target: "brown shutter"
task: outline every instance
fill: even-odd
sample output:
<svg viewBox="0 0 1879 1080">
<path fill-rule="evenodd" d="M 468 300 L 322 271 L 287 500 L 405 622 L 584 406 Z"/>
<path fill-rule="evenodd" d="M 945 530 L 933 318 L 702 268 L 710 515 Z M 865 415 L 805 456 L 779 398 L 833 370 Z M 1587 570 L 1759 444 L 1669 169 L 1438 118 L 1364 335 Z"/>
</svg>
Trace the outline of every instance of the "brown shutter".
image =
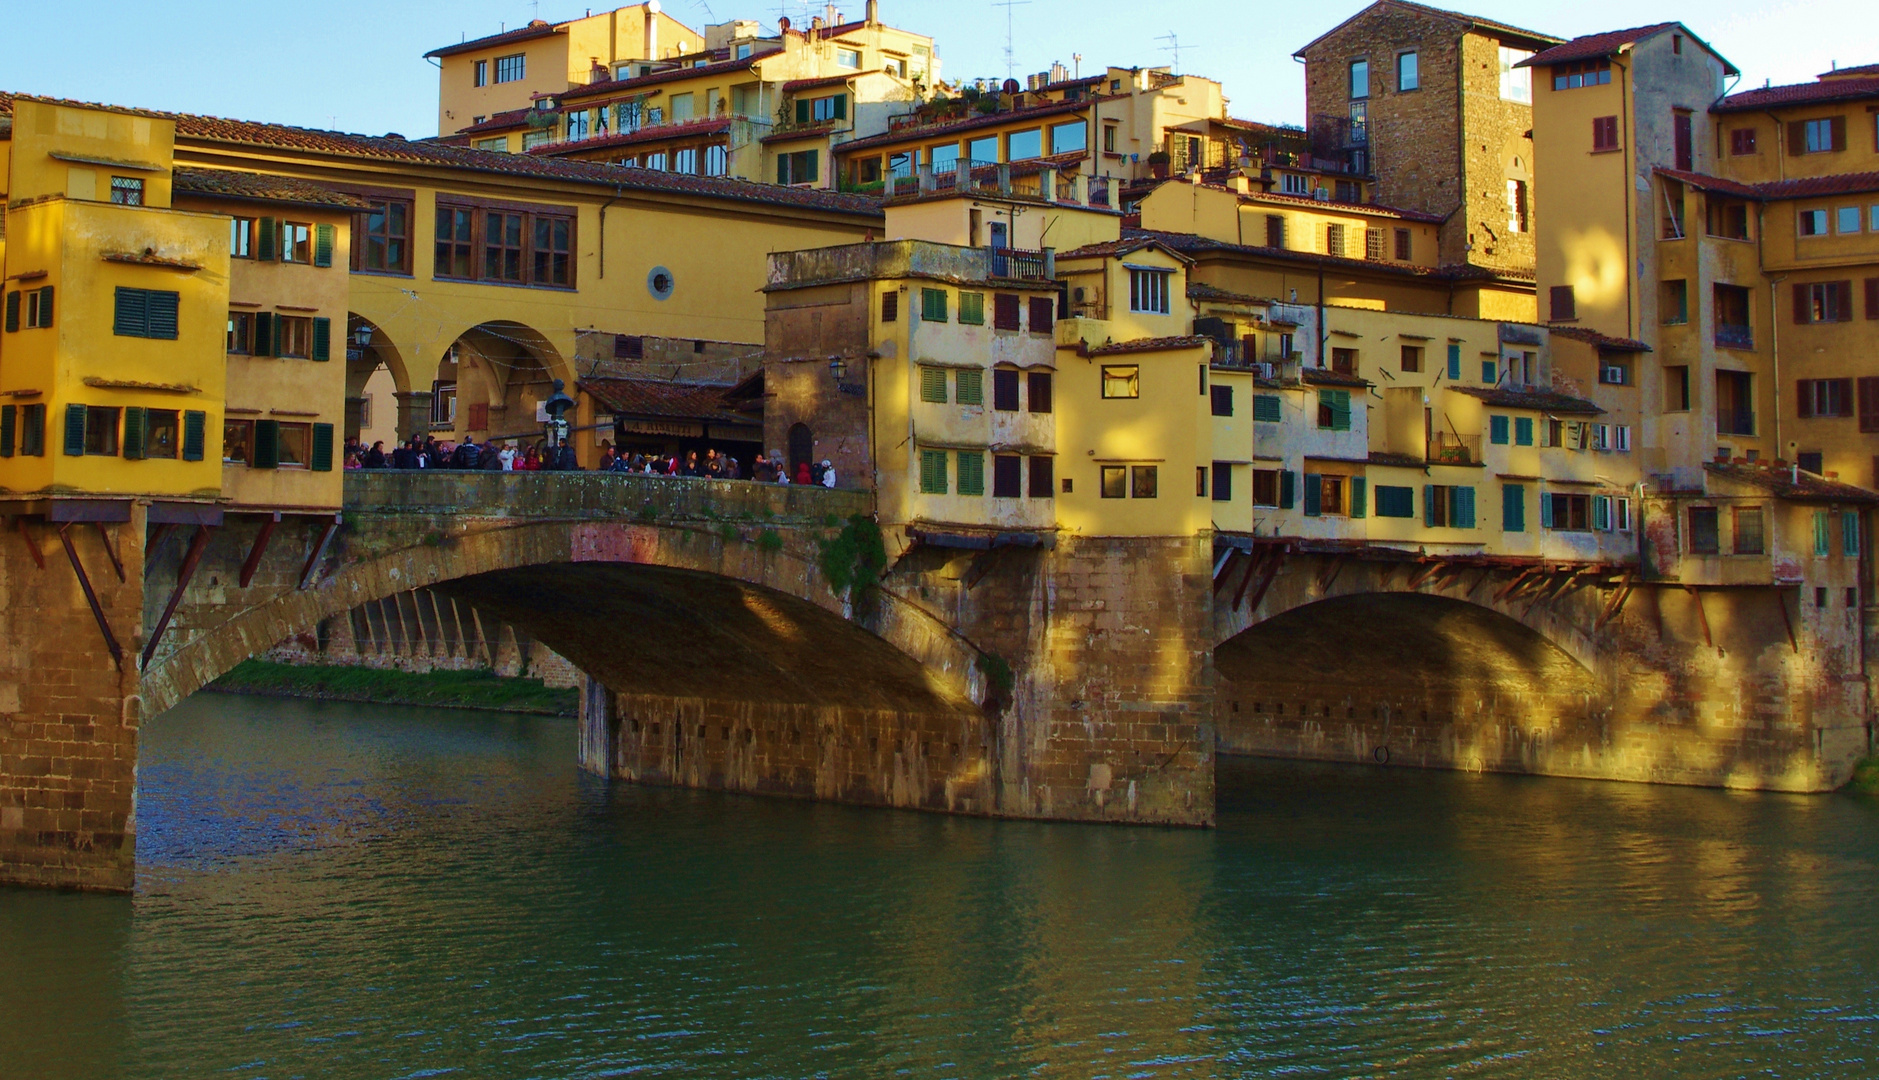
<svg viewBox="0 0 1879 1080">
<path fill-rule="evenodd" d="M 1792 286 L 1793 294 L 1793 320 L 1798 325 L 1803 325 L 1810 322 L 1810 313 L 1808 299 L 1808 285 L 1798 283 Z"/>
<path fill-rule="evenodd" d="M 1852 289 L 1850 281 L 1834 282 L 1833 289 L 1833 304 L 1835 321 L 1852 321 Z"/>
<path fill-rule="evenodd" d="M 1864 279 L 1865 309 L 1865 318 L 1869 320 L 1879 320 L 1879 277 Z"/>
<path fill-rule="evenodd" d="M 1799 418 L 1807 419 L 1814 417 L 1813 400 L 1813 380 L 1802 379 L 1797 381 L 1797 413 Z"/>
<path fill-rule="evenodd" d="M 1847 148 L 1845 116 L 1834 116 L 1830 120 L 1832 149 L 1836 151 L 1843 151 Z"/>
<path fill-rule="evenodd" d="M 1857 381 L 1857 394 L 1859 426 L 1861 432 L 1872 432 L 1879 431 L 1879 377 L 1860 377 Z"/>
<path fill-rule="evenodd" d="M 1794 121 L 1787 124 L 1787 134 L 1788 152 L 1790 156 L 1802 156 L 1806 151 L 1805 123 L 1801 121 Z"/>
</svg>

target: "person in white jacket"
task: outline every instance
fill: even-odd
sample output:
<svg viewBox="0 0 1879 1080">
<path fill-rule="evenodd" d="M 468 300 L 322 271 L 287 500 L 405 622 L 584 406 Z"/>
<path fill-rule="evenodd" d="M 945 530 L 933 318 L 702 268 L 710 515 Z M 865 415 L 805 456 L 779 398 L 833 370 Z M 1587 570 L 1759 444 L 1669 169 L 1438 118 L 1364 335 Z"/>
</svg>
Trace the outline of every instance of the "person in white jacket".
<svg viewBox="0 0 1879 1080">
<path fill-rule="evenodd" d="M 513 471 L 515 461 L 517 457 L 517 452 L 513 442 L 507 442 L 498 453 L 502 471 Z"/>
<path fill-rule="evenodd" d="M 825 458 L 821 463 L 823 471 L 822 481 L 824 486 L 831 489 L 836 486 L 836 475 L 830 460 Z"/>
</svg>

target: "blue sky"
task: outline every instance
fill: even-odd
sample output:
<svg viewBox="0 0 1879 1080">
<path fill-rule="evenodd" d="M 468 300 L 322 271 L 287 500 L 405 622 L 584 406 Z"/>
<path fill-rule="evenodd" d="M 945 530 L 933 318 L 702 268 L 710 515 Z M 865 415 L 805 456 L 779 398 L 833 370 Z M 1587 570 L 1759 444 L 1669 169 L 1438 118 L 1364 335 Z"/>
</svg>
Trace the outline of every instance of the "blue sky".
<svg viewBox="0 0 1879 1080">
<path fill-rule="evenodd" d="M 589 0 L 321 0 L 187 0 L 113 5 L 109 20 L 78 17 L 62 5 L 12 2 L 0 38 L 0 88 L 111 103 L 380 134 L 391 130 L 413 137 L 435 133 L 436 71 L 421 56 L 428 49 L 540 18 L 565 18 L 585 11 Z M 1209 0 L 1147 6 L 1137 0 L 1033 0 L 1011 9 L 1019 75 L 1082 55 L 1085 72 L 1109 63 L 1146 66 L 1171 61 L 1166 35 L 1177 35 L 1183 69 L 1223 80 L 1234 116 L 1269 121 L 1302 121 L 1302 71 L 1290 53 L 1364 6 L 1362 0 L 1276 3 Z M 1867 0 L 1728 0 L 1675 4 L 1646 0 L 1480 0 L 1461 6 L 1475 14 L 1565 37 L 1679 18 L 1744 71 L 1742 87 L 1809 80 L 1837 60 L 1843 65 L 1879 62 L 1879 23 Z M 1005 9 L 984 0 L 882 0 L 883 20 L 935 36 L 948 78 L 1004 75 Z M 665 0 L 667 12 L 694 26 L 736 18 L 774 19 L 784 9 L 801 21 L 802 1 Z M 859 17 L 862 0 L 837 5 L 850 17 Z"/>
</svg>

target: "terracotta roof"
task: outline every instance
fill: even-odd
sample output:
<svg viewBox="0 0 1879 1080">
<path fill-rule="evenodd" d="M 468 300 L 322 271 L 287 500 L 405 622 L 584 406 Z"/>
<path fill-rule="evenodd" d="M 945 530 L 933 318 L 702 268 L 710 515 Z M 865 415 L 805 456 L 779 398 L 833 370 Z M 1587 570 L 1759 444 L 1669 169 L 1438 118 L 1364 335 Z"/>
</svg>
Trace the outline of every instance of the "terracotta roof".
<svg viewBox="0 0 1879 1080">
<path fill-rule="evenodd" d="M 432 50 L 424 54 L 425 58 L 444 57 L 548 36 L 561 32 L 561 27 L 542 20 L 533 20 L 522 28 L 466 41 Z"/>
<path fill-rule="evenodd" d="M 1575 61 L 1603 58 L 1614 55 L 1624 48 L 1669 30 L 1677 30 L 1723 62 L 1726 75 L 1740 75 L 1734 65 L 1680 23 L 1673 21 L 1578 37 L 1537 54 L 1514 66 L 1536 68 Z"/>
<path fill-rule="evenodd" d="M 735 387 L 729 385 L 686 383 L 620 378 L 596 378 L 579 381 L 578 387 L 593 396 L 600 405 L 617 416 L 637 416 L 679 418 L 719 421 L 735 420 L 749 423 L 751 418 L 736 411 L 728 396 Z"/>
<path fill-rule="evenodd" d="M 1144 235 L 1086 245 L 1056 254 L 1056 260 L 1091 258 L 1105 258 L 1118 257 L 1149 248 L 1158 248 L 1184 262 L 1191 262 L 1191 259 L 1165 242 L 1160 236 Z"/>
<path fill-rule="evenodd" d="M 1182 350 L 1210 346 L 1213 339 L 1197 335 L 1162 337 L 1137 339 L 1121 342 L 1112 342 L 1093 347 L 1087 346 L 1079 350 L 1080 354 L 1088 356 L 1097 356 L 1162 351 Z"/>
<path fill-rule="evenodd" d="M 1588 343 L 1603 351 L 1630 352 L 1653 352 L 1651 345 L 1638 340 L 1613 337 L 1588 328 L 1561 326 L 1551 328 L 1550 334 L 1555 337 L 1563 337 Z"/>
<path fill-rule="evenodd" d="M 1348 374 L 1325 368 L 1305 366 L 1301 367 L 1300 374 L 1301 381 L 1308 384 L 1353 387 L 1367 387 L 1373 384 L 1358 375 Z"/>
<path fill-rule="evenodd" d="M 1340 210 L 1356 213 L 1376 215 L 1440 225 L 1446 220 L 1444 216 L 1374 203 L 1359 203 L 1331 200 L 1320 200 L 1308 197 L 1272 192 L 1252 191 L 1240 196 L 1248 201 Z M 1231 192 L 1235 189 L 1221 185 L 1204 184 L 1199 186 L 1216 188 Z"/>
<path fill-rule="evenodd" d="M 1371 451 L 1368 456 L 1368 463 L 1374 465 L 1419 468 L 1426 468 L 1429 463 L 1423 458 L 1415 455 L 1377 451 Z"/>
<path fill-rule="evenodd" d="M 1699 189 L 1733 195 L 1738 197 L 1756 199 L 1762 197 L 1754 185 L 1692 172 L 1656 166 L 1654 173 Z"/>
<path fill-rule="evenodd" d="M 1590 401 L 1553 391 L 1541 390 L 1523 390 L 1500 387 L 1480 387 L 1447 385 L 1448 390 L 1479 398 L 1491 406 L 1580 415 L 1600 415 L 1606 410 Z"/>
<path fill-rule="evenodd" d="M 1387 261 L 1372 261 L 1289 249 L 1236 244 L 1190 234 L 1130 228 L 1125 220 L 1123 235 L 1125 240 L 1144 237 L 1158 239 L 1175 251 L 1192 256 L 1208 252 L 1240 253 L 1306 264 L 1355 270 L 1361 268 L 1378 273 L 1417 277 L 1445 281 L 1494 280 L 1533 281 L 1534 273 L 1507 269 L 1496 269 L 1468 264 L 1451 264 L 1435 267 Z"/>
<path fill-rule="evenodd" d="M 1872 75 L 1879 76 L 1879 63 L 1835 68 L 1827 72 L 1820 73 L 1818 78 L 1823 79 Z"/>
<path fill-rule="evenodd" d="M 622 146 L 635 145 L 706 134 L 718 134 L 730 130 L 734 118 L 721 117 L 643 128 L 633 132 L 611 134 L 579 140 L 544 144 L 526 150 L 527 154 L 546 157 L 557 157 Z"/>
<path fill-rule="evenodd" d="M 853 74 L 846 74 L 815 78 L 789 80 L 782 85 L 782 91 L 786 94 L 793 94 L 803 91 L 844 84 L 864 73 L 858 71 Z"/>
<path fill-rule="evenodd" d="M 217 169 L 178 166 L 171 172 L 175 194 L 206 196 L 346 209 L 364 209 L 370 205 L 367 200 L 332 190 L 311 182 L 291 177 Z"/>
<path fill-rule="evenodd" d="M 1234 293 L 1207 283 L 1190 281 L 1185 292 L 1190 299 L 1230 302 L 1264 303 L 1273 302 L 1269 299 Z"/>
<path fill-rule="evenodd" d="M 831 118 L 826 120 L 803 125 L 793 125 L 782 130 L 762 136 L 758 141 L 765 144 L 813 138 L 825 138 L 848 121 Z"/>
<path fill-rule="evenodd" d="M 1779 466 L 1767 466 L 1756 464 L 1726 464 L 1713 462 L 1705 464 L 1704 469 L 1713 475 L 1750 484 L 1783 498 L 1805 502 L 1846 502 L 1870 504 L 1879 503 L 1879 493 L 1807 472 Z"/>
<path fill-rule="evenodd" d="M 1879 191 L 1879 172 L 1844 173 L 1751 184 L 1688 172 L 1658 167 L 1653 172 L 1704 190 L 1721 192 L 1743 198 L 1762 200 L 1798 199 Z"/>
<path fill-rule="evenodd" d="M 461 129 L 457 134 L 462 135 L 471 135 L 499 131 L 507 131 L 519 126 L 526 126 L 526 117 L 533 110 L 527 107 L 492 114 L 483 121 Z"/>
<path fill-rule="evenodd" d="M 881 134 L 843 144 L 839 149 L 845 153 L 852 150 L 922 140 L 946 134 L 1084 111 L 1092 107 L 1092 98 L 1071 102 L 1056 102 L 1026 109 L 972 116 L 947 123 L 924 126 L 906 126 Z"/>
<path fill-rule="evenodd" d="M 1755 111 L 1786 106 L 1826 104 L 1832 102 L 1879 97 L 1879 66 L 1875 66 L 1875 75 L 1868 77 L 1853 77 L 1825 78 L 1817 82 L 1753 89 L 1726 96 L 1712 105 L 1710 111 L 1716 113 Z"/>
<path fill-rule="evenodd" d="M 745 70 L 760 60 L 778 54 L 781 49 L 770 49 L 763 52 L 754 52 L 746 58 L 726 60 L 697 67 L 681 67 L 623 79 L 613 79 L 573 88 L 555 95 L 559 101 L 569 101 L 616 93 L 629 94 L 638 88 L 696 77 L 702 77 Z"/>
<path fill-rule="evenodd" d="M 1558 42 L 1562 39 L 1463 13 L 1436 8 L 1403 0 L 1379 0 L 1294 52 L 1293 56 L 1299 56 L 1375 8 L 1386 5 L 1418 13 L 1454 20 L 1473 28 L 1524 38 L 1536 44 Z"/>
</svg>

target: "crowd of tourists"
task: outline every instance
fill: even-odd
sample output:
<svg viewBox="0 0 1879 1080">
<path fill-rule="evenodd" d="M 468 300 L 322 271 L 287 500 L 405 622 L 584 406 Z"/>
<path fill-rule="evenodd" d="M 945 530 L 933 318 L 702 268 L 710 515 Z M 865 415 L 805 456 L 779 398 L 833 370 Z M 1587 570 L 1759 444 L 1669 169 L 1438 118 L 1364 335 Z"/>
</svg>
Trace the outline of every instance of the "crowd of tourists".
<svg viewBox="0 0 1879 1080">
<path fill-rule="evenodd" d="M 577 471 L 581 469 L 571 444 L 553 448 L 542 441 L 519 449 L 515 441 L 488 440 L 480 444 L 467 437 L 461 441 L 439 440 L 432 435 L 418 435 L 387 450 L 382 439 L 367 446 L 355 437 L 347 439 L 345 458 L 346 469 L 438 469 L 494 471 Z M 754 481 L 764 483 L 836 486 L 836 473 L 830 460 L 798 462 L 792 470 L 780 451 L 759 452 L 747 467 L 734 456 L 712 449 L 669 454 L 619 451 L 605 444 L 597 469 L 603 472 Z"/>
</svg>

